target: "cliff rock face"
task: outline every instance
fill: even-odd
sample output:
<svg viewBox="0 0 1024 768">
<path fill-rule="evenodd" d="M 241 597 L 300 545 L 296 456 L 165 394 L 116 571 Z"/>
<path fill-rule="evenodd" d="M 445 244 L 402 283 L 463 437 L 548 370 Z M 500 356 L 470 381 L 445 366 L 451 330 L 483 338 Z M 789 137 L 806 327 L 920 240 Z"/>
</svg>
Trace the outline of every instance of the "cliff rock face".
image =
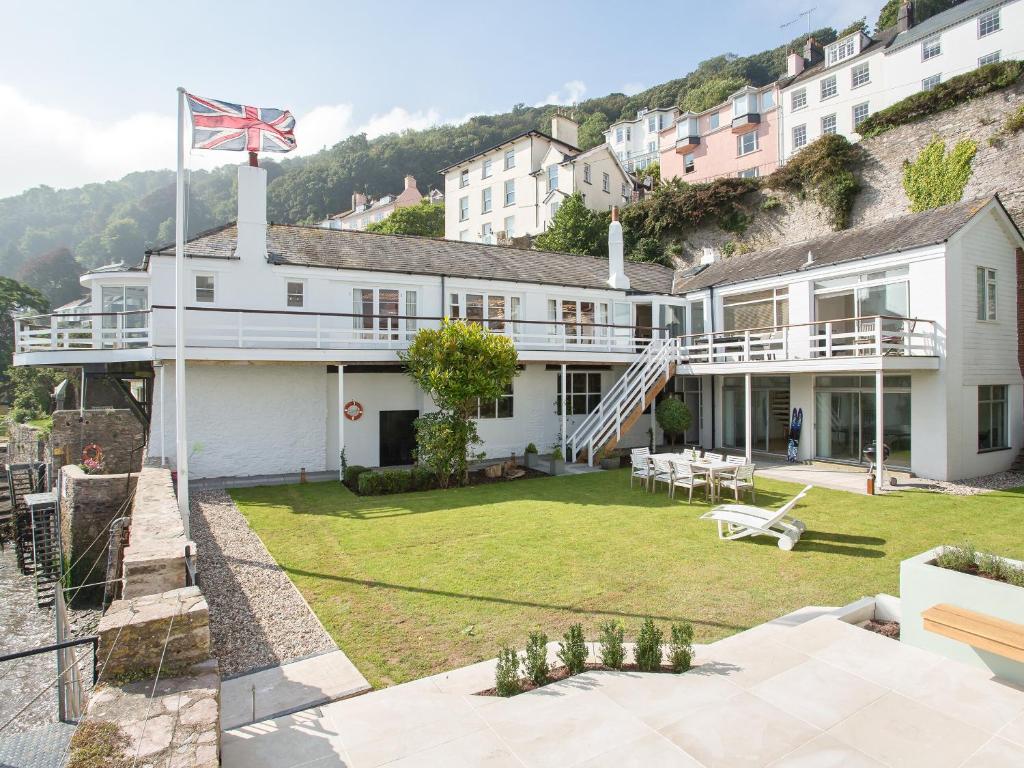
<svg viewBox="0 0 1024 768">
<path fill-rule="evenodd" d="M 963 139 L 973 139 L 978 145 L 972 165 L 972 174 L 962 197 L 968 200 L 997 192 L 1018 225 L 1024 230 L 1024 131 L 1011 134 L 1002 133 L 1006 119 L 1024 104 L 1024 83 L 1011 88 L 979 98 L 921 121 L 900 127 L 860 143 L 866 153 L 858 174 L 862 187 L 852 210 L 851 228 L 909 213 L 910 202 L 902 186 L 904 162 L 913 160 L 936 137 L 943 139 L 949 150 Z M 698 259 L 704 246 L 721 249 L 731 242 L 736 250 L 757 250 L 813 238 L 831 231 L 823 211 L 814 203 L 790 194 L 767 190 L 752 205 L 754 220 L 741 237 L 724 231 L 715 226 L 702 227 L 686 237 L 682 262 L 691 263 Z M 757 209 L 761 202 L 769 196 L 776 198 L 783 204 L 769 211 Z"/>
</svg>

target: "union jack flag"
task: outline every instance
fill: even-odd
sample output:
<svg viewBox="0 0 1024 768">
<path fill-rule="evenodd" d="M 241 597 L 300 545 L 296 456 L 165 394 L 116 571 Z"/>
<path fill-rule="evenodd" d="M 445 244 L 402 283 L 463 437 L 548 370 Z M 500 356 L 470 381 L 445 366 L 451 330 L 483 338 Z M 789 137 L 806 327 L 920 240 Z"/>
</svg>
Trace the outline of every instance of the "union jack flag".
<svg viewBox="0 0 1024 768">
<path fill-rule="evenodd" d="M 192 118 L 193 132 L 192 148 L 257 152 L 288 152 L 297 147 L 294 133 L 295 119 L 289 111 L 272 108 L 259 108 L 186 94 Z"/>
</svg>

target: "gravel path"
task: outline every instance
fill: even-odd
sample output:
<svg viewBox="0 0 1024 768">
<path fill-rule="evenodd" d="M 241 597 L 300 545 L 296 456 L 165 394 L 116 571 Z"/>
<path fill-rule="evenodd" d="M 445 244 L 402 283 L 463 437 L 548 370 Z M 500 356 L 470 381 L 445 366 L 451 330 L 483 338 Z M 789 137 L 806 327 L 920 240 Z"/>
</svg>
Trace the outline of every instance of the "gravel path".
<svg viewBox="0 0 1024 768">
<path fill-rule="evenodd" d="M 321 652 L 336 650 L 336 645 L 311 611 L 286 574 L 276 563 L 224 490 L 203 490 L 191 494 L 192 535 L 197 545 L 200 584 L 209 604 L 213 650 L 224 676 L 230 677 Z"/>
</svg>

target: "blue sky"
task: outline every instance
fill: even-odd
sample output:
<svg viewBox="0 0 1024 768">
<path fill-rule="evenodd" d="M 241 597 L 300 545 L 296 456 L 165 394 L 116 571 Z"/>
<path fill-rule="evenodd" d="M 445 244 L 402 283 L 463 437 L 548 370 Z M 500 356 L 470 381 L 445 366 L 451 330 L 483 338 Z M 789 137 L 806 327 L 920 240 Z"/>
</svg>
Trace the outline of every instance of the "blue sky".
<svg viewBox="0 0 1024 768">
<path fill-rule="evenodd" d="M 883 0 L 745 0 L 632 2 L 524 0 L 515 3 L 427 2 L 319 2 L 315 1 L 220 3 L 101 0 L 56 2 L 5 0 L 3 45 L 0 49 L 0 106 L 9 117 L 0 126 L 0 197 L 41 183 L 61 187 L 119 177 L 131 169 L 169 167 L 173 161 L 174 87 L 182 84 L 200 95 L 291 109 L 297 117 L 300 151 L 309 152 L 363 130 L 372 134 L 465 119 L 468 115 L 508 110 L 515 103 L 569 102 L 614 91 L 632 92 L 687 73 L 701 60 L 726 51 L 744 54 L 779 45 L 807 28 L 803 20 L 783 30 L 778 27 L 813 5 L 812 26 L 843 25 L 865 14 L 872 23 Z M 190 162 L 201 168 L 238 159 L 227 153 L 195 153 Z"/>
</svg>

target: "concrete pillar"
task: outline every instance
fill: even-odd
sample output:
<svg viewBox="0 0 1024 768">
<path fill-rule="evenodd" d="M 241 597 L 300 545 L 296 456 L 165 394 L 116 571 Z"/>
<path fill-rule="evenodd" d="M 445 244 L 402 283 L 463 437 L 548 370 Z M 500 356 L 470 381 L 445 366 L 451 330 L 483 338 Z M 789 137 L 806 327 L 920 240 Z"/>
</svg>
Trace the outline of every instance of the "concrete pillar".
<svg viewBox="0 0 1024 768">
<path fill-rule="evenodd" d="M 875 410 L 876 408 L 875 451 L 876 462 L 875 471 L 875 481 L 876 493 L 881 492 L 883 480 L 883 472 L 882 468 L 883 460 L 884 425 L 884 379 L 882 370 L 878 369 L 875 374 L 876 398 Z"/>
<path fill-rule="evenodd" d="M 165 365 L 161 362 L 157 362 L 159 374 L 159 398 L 160 402 L 159 419 L 161 467 L 167 465 L 167 458 L 165 446 Z"/>
<path fill-rule="evenodd" d="M 745 457 L 747 463 L 752 463 L 752 442 L 751 438 L 752 432 L 752 374 L 748 372 L 745 375 L 744 381 L 745 387 L 744 395 L 745 401 Z"/>
</svg>

